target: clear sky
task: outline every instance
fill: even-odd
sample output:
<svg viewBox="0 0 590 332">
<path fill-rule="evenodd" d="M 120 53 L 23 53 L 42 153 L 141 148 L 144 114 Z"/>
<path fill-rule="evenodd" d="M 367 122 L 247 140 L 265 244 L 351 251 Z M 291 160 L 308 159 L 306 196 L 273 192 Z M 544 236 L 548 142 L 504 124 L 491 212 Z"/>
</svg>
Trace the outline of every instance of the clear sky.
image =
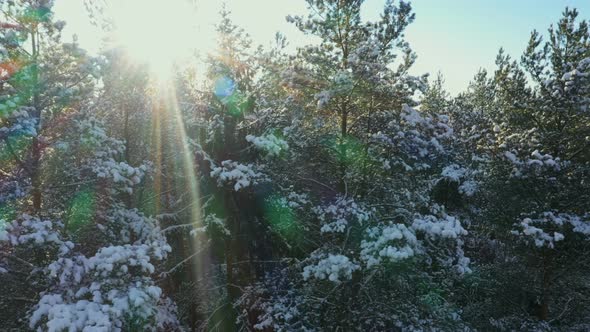
<svg viewBox="0 0 590 332">
<path fill-rule="evenodd" d="M 565 6 L 578 8 L 581 18 L 590 18 L 590 0 L 454 0 L 450 1 L 434 0 L 416 0 L 411 2 L 417 19 L 406 30 L 406 39 L 419 57 L 411 73 L 418 75 L 427 72 L 435 75 L 439 70 L 444 75 L 447 89 L 454 94 L 464 90 L 471 79 L 479 68 L 494 69 L 494 60 L 499 48 L 503 46 L 510 55 L 519 59 L 533 28 L 545 33 L 551 23 L 557 22 Z M 310 42 L 310 38 L 285 21 L 285 15 L 302 14 L 306 12 L 305 2 L 301 0 L 226 0 L 235 23 L 244 28 L 252 37 L 256 44 L 268 45 L 273 38 L 276 31 L 281 31 L 287 36 L 292 48 Z M 65 34 L 67 40 L 72 34 L 77 33 L 80 45 L 93 53 L 98 50 L 103 33 L 91 25 L 81 0 L 56 0 L 55 10 L 57 17 L 67 22 Z M 196 5 L 194 42 L 196 47 L 210 48 L 213 43 L 212 25 L 216 22 L 222 0 L 192 0 Z M 376 17 L 385 0 L 366 0 L 362 14 L 368 19 Z M 142 13 L 140 9 L 129 15 L 130 19 Z M 167 0 L 166 4 L 186 0 Z M 120 2 L 125 0 L 106 0 Z"/>
</svg>

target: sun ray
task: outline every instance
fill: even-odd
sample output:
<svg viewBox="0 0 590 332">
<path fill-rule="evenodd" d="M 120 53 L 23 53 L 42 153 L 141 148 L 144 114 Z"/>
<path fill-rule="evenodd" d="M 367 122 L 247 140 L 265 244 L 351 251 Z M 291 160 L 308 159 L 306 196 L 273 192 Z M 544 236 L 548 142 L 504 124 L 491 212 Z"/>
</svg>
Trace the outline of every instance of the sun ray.
<svg viewBox="0 0 590 332">
<path fill-rule="evenodd" d="M 171 125 L 166 132 L 162 132 L 162 128 L 160 124 L 156 124 L 157 128 L 156 135 L 161 136 L 155 139 L 159 142 L 158 148 L 160 159 L 162 152 L 162 139 L 161 135 L 168 135 L 174 132 L 176 136 L 174 142 L 180 142 L 180 167 L 186 180 L 185 187 L 188 191 L 190 199 L 189 206 L 190 221 L 194 230 L 198 229 L 202 227 L 201 202 L 201 197 L 196 165 L 194 161 L 195 154 L 191 147 L 182 116 L 182 112 L 179 105 L 176 91 L 173 85 L 159 81 L 153 83 L 157 85 L 157 92 L 153 96 L 155 99 L 157 107 L 156 112 L 161 113 L 156 116 L 157 121 L 165 121 L 161 116 L 166 115 L 171 116 Z M 203 276 L 203 269 L 200 267 L 206 263 L 198 260 L 196 253 L 203 250 L 202 243 L 198 243 L 194 238 L 191 242 L 191 251 L 196 255 L 192 260 L 195 264 L 190 264 L 192 268 L 192 272 L 195 280 L 201 280 Z"/>
</svg>

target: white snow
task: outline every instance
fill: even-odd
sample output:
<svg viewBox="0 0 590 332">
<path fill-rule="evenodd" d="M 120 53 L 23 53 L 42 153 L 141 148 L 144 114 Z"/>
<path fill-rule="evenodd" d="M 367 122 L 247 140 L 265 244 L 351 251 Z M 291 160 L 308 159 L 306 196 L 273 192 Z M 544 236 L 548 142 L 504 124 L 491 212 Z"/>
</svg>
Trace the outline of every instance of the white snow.
<svg viewBox="0 0 590 332">
<path fill-rule="evenodd" d="M 312 277 L 321 280 L 327 279 L 332 282 L 338 283 L 344 280 L 350 280 L 354 271 L 358 270 L 360 266 L 354 263 L 346 256 L 338 254 L 336 255 L 328 254 L 328 256 L 318 261 L 317 264 L 304 267 L 304 270 L 302 274 L 304 280 L 308 280 Z"/>
</svg>

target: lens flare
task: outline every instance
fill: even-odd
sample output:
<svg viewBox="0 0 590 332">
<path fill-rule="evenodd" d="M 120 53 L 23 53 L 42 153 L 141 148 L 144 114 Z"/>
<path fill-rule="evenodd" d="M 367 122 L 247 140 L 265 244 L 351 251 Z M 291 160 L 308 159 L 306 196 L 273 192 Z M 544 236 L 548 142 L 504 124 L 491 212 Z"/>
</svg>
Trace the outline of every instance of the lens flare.
<svg viewBox="0 0 590 332">
<path fill-rule="evenodd" d="M 75 234 L 83 227 L 90 223 L 95 212 L 95 194 L 90 188 L 79 192 L 72 198 L 67 221 L 67 230 L 72 233 Z"/>
</svg>

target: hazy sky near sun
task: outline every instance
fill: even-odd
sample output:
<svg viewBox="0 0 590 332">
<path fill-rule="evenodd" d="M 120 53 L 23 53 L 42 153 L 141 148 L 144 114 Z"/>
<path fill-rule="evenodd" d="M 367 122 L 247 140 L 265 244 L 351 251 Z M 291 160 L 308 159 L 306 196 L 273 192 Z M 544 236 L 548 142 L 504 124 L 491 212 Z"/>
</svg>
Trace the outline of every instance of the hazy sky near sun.
<svg viewBox="0 0 590 332">
<path fill-rule="evenodd" d="M 495 57 L 499 48 L 503 47 L 513 57 L 519 58 L 526 45 L 532 30 L 536 29 L 544 33 L 551 23 L 557 22 L 566 6 L 578 8 L 582 19 L 590 18 L 590 0 L 454 0 L 450 1 L 432 0 L 413 0 L 412 4 L 417 18 L 406 30 L 406 39 L 419 57 L 410 73 L 417 75 L 428 73 L 435 75 L 439 70 L 445 77 L 447 90 L 454 94 L 464 90 L 479 68 L 493 70 Z M 231 11 L 234 22 L 250 34 L 256 44 L 269 45 L 274 38 L 275 32 L 280 31 L 286 35 L 292 49 L 310 42 L 310 37 L 304 35 L 284 20 L 286 16 L 306 13 L 305 0 L 226 0 L 227 6 Z M 64 35 L 67 40 L 77 33 L 80 45 L 92 52 L 97 52 L 103 35 L 100 30 L 90 24 L 81 0 L 56 0 L 55 9 L 57 17 L 68 22 Z M 214 43 L 213 24 L 218 21 L 222 0 L 192 0 L 196 5 L 194 43 L 196 48 L 210 49 Z M 366 19 L 377 18 L 385 0 L 366 0 L 362 13 Z M 129 21 L 143 12 L 139 9 L 133 13 L 129 13 Z M 183 0 L 161 1 L 168 4 Z M 183 43 L 188 41 L 178 40 Z"/>
</svg>

